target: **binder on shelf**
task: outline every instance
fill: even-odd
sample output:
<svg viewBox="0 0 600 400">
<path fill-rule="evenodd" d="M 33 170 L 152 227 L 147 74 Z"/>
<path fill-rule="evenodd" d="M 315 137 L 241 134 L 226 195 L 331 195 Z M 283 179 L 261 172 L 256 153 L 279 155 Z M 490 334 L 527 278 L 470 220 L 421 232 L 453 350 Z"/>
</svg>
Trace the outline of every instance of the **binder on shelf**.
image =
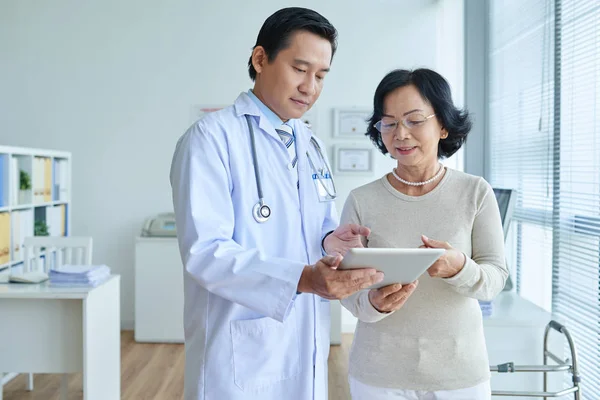
<svg viewBox="0 0 600 400">
<path fill-rule="evenodd" d="M 12 228 L 13 226 L 12 235 L 12 245 L 13 253 L 12 260 L 15 262 L 23 261 L 23 247 L 25 238 L 34 236 L 34 217 L 33 210 L 21 210 L 12 212 Z"/>
<path fill-rule="evenodd" d="M 0 266 L 9 263 L 11 251 L 10 250 L 11 243 L 10 242 L 10 214 L 7 212 L 2 212 L 0 215 Z"/>
<path fill-rule="evenodd" d="M 52 167 L 50 158 L 45 158 L 44 161 L 44 202 L 48 203 L 52 201 L 52 171 L 51 167 Z"/>
<path fill-rule="evenodd" d="M 60 197 L 60 161 L 56 159 L 54 159 L 52 172 L 53 182 L 52 180 L 53 188 L 52 186 L 53 192 L 53 201 L 59 201 Z"/>
<path fill-rule="evenodd" d="M 22 228 L 21 223 L 21 216 L 22 212 L 12 212 L 12 239 L 11 243 L 12 249 L 12 261 L 20 261 L 22 256 L 21 247 L 22 242 L 21 241 L 21 233 L 22 235 L 21 228 Z"/>
<path fill-rule="evenodd" d="M 68 174 L 67 165 L 67 160 L 63 159 L 54 159 L 53 176 L 53 201 L 66 201 L 67 197 L 67 172 Z"/>
<path fill-rule="evenodd" d="M 40 168 L 40 158 L 35 157 L 33 161 L 32 183 L 33 187 L 33 203 L 38 205 L 41 201 L 40 194 L 41 187 L 40 182 L 40 176 L 42 172 Z"/>
<path fill-rule="evenodd" d="M 35 157 L 34 162 L 34 169 L 33 173 L 34 177 L 34 204 L 48 203 L 52 201 L 51 191 L 52 185 L 52 180 L 51 159 L 46 157 Z"/>
<path fill-rule="evenodd" d="M 11 194 L 10 205 L 19 205 L 19 199 L 20 183 L 19 170 L 18 159 L 14 156 L 10 158 L 10 164 L 9 168 L 10 176 L 10 186 L 9 191 Z"/>
<path fill-rule="evenodd" d="M 58 206 L 59 212 L 58 219 L 60 222 L 60 228 L 59 235 L 62 236 L 66 236 L 66 205 L 62 204 Z"/>
<path fill-rule="evenodd" d="M 0 153 L 0 208 L 7 206 L 7 200 L 5 196 L 8 192 L 8 187 L 4 188 L 7 183 L 8 179 L 8 165 L 5 166 L 6 159 L 6 155 Z"/>
</svg>

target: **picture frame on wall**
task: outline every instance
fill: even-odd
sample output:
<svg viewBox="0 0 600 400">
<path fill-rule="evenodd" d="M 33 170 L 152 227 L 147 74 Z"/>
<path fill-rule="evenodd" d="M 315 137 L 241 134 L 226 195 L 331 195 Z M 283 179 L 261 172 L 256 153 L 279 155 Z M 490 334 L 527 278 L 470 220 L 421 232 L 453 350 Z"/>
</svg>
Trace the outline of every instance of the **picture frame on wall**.
<svg viewBox="0 0 600 400">
<path fill-rule="evenodd" d="M 367 120 L 371 117 L 371 110 L 364 108 L 335 108 L 333 111 L 333 121 L 334 125 L 333 130 L 333 136 L 341 138 L 352 138 L 356 139 L 360 138 L 364 138 L 368 128 L 368 124 Z"/>
<path fill-rule="evenodd" d="M 374 171 L 374 148 L 368 145 L 354 144 L 338 144 L 333 146 L 334 170 L 335 175 L 373 175 Z"/>
</svg>

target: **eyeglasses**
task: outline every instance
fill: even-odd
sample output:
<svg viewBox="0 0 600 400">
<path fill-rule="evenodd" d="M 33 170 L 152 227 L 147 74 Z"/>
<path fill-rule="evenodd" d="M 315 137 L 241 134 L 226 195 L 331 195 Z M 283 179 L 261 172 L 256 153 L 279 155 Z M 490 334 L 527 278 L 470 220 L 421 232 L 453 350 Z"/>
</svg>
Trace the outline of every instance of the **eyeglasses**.
<svg viewBox="0 0 600 400">
<path fill-rule="evenodd" d="M 427 117 L 422 114 L 418 113 L 411 113 L 403 118 L 399 121 L 394 119 L 390 117 L 383 117 L 381 120 L 374 124 L 374 127 L 382 134 L 390 134 L 396 130 L 400 122 L 409 130 L 414 130 L 421 126 L 431 118 L 435 116 L 435 113 L 428 116 Z"/>
</svg>

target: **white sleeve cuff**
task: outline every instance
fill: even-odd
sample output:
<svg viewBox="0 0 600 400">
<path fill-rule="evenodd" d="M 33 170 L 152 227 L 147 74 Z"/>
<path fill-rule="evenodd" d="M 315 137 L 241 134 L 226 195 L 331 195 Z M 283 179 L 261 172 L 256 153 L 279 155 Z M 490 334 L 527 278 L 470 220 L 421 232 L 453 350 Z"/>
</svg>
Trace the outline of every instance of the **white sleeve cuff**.
<svg viewBox="0 0 600 400">
<path fill-rule="evenodd" d="M 280 296 L 280 301 L 276 307 L 274 319 L 282 322 L 288 317 L 297 297 L 300 293 L 297 289 L 298 282 L 303 271 L 304 271 L 305 265 L 300 263 L 291 268 L 290 272 L 293 271 L 294 275 L 291 280 L 282 286 Z"/>
<path fill-rule="evenodd" d="M 379 321 L 387 317 L 394 312 L 382 313 L 377 310 L 371 303 L 369 299 L 369 289 L 361 291 L 358 296 L 359 309 L 359 313 L 358 318 L 362 321 L 368 323 L 374 323 Z"/>
</svg>

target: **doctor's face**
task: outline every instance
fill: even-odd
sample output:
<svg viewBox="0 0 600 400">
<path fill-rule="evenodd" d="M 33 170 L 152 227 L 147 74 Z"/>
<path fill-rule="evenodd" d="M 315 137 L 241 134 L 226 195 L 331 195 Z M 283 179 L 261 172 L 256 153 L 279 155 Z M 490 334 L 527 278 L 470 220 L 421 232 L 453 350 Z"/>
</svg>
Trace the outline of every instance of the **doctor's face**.
<svg viewBox="0 0 600 400">
<path fill-rule="evenodd" d="M 298 31 L 290 37 L 290 43 L 288 47 L 280 51 L 274 60 L 269 62 L 263 48 L 259 46 L 253 52 L 253 65 L 257 72 L 256 81 L 253 91 L 259 99 L 284 121 L 299 118 L 313 106 L 321 92 L 325 76 L 329 70 L 332 56 L 332 48 L 328 40 L 307 31 Z"/>
</svg>

